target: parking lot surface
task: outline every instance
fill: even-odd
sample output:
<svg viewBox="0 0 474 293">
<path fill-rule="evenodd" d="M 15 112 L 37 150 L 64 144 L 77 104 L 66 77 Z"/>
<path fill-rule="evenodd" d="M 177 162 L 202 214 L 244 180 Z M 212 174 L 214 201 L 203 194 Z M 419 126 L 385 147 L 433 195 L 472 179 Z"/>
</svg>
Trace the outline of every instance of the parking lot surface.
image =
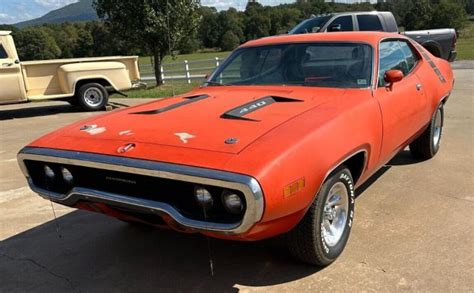
<svg viewBox="0 0 474 293">
<path fill-rule="evenodd" d="M 128 291 L 132 292 L 165 291 L 210 291 L 215 292 L 272 290 L 289 292 L 312 291 L 394 291 L 457 292 L 474 290 L 474 103 L 474 69 L 455 69 L 456 86 L 445 108 L 445 122 L 441 150 L 434 159 L 422 162 L 413 161 L 407 151 L 403 151 L 357 191 L 355 222 L 349 242 L 342 256 L 332 265 L 322 270 L 295 262 L 277 240 L 248 243 L 229 242 L 199 236 L 132 226 L 102 215 L 66 208 L 44 200 L 29 190 L 16 162 L 16 154 L 19 149 L 34 139 L 68 123 L 101 113 L 82 113 L 62 102 L 50 102 L 0 106 L 0 292 L 23 291 L 42 291 L 46 292 L 67 291 Z M 145 100 L 116 99 L 111 102 L 117 107 L 144 102 Z M 213 261 L 214 275 L 210 271 L 209 259 Z"/>
</svg>

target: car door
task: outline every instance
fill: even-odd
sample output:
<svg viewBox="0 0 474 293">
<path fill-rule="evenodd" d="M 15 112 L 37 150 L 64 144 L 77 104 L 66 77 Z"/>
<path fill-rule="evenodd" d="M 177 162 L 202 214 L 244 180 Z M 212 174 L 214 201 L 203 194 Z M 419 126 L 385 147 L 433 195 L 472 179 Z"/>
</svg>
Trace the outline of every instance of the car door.
<svg viewBox="0 0 474 293">
<path fill-rule="evenodd" d="M 420 124 L 422 119 L 419 117 L 420 113 L 424 113 L 426 106 L 426 101 L 420 81 L 414 71 L 416 67 L 412 62 L 409 63 L 399 43 L 399 40 L 393 39 L 380 42 L 379 49 L 379 66 L 377 87 L 374 94 L 379 103 L 382 112 L 383 130 L 383 137 L 381 155 L 381 160 L 387 160 L 400 150 L 415 133 L 422 127 Z M 401 70 L 404 75 L 403 79 L 387 88 L 384 78 L 385 72 L 393 69 Z"/>
<path fill-rule="evenodd" d="M 7 103 L 12 102 L 21 101 L 25 99 L 21 69 L 21 65 L 9 56 L 2 43 L 0 41 L 0 103 Z"/>
</svg>

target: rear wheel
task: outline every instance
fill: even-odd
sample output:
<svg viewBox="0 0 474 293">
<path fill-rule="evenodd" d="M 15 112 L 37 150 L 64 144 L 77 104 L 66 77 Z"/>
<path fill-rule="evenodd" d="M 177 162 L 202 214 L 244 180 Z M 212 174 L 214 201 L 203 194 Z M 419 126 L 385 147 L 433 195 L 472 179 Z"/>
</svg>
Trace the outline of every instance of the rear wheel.
<svg viewBox="0 0 474 293">
<path fill-rule="evenodd" d="M 442 130 L 444 119 L 444 115 L 443 104 L 441 103 L 433 115 L 430 124 L 426 130 L 414 141 L 410 145 L 410 150 L 413 157 L 417 159 L 429 159 L 435 156 L 439 149 L 442 134 Z"/>
<path fill-rule="evenodd" d="M 96 83 L 89 83 L 81 86 L 78 90 L 75 97 L 78 105 L 82 108 L 88 111 L 95 111 L 104 109 L 108 101 L 108 93 L 106 89 L 100 84 Z"/>
<path fill-rule="evenodd" d="M 353 182 L 351 174 L 349 170 L 343 166 L 334 171 L 331 176 L 327 179 L 304 217 L 301 221 L 288 235 L 288 246 L 293 256 L 302 261 L 313 265 L 322 266 L 326 266 L 333 262 L 342 252 L 348 240 L 353 220 L 355 199 Z"/>
</svg>

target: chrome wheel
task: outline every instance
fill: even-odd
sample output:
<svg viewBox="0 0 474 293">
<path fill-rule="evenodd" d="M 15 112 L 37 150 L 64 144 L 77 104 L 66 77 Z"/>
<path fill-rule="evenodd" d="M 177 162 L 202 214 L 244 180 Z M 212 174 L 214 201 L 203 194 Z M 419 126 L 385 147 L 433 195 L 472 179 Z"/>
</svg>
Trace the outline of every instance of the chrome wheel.
<svg viewBox="0 0 474 293">
<path fill-rule="evenodd" d="M 104 99 L 104 96 L 102 92 L 99 88 L 91 87 L 92 88 L 88 88 L 84 93 L 84 102 L 89 106 L 93 107 L 97 107 L 101 105 Z"/>
<path fill-rule="evenodd" d="M 436 114 L 434 123 L 433 140 L 433 145 L 436 149 L 438 147 L 440 140 L 441 136 L 442 124 L 442 113 L 441 108 L 438 108 Z"/>
<path fill-rule="evenodd" d="M 336 182 L 331 188 L 326 199 L 323 212 L 323 218 L 321 230 L 324 241 L 328 247 L 332 247 L 337 245 L 343 234 L 348 217 L 349 203 L 349 196 L 348 191 L 344 183 L 340 182 Z"/>
</svg>

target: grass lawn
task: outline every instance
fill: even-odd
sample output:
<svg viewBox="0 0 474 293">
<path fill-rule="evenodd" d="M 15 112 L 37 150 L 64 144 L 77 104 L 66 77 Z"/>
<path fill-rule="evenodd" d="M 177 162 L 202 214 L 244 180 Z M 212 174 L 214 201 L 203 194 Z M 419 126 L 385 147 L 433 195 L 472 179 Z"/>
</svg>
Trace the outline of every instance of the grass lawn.
<svg viewBox="0 0 474 293">
<path fill-rule="evenodd" d="M 457 60 L 474 60 L 474 37 L 472 38 L 463 38 L 458 39 L 456 47 L 457 53 Z"/>
<path fill-rule="evenodd" d="M 130 90 L 126 92 L 129 98 L 158 98 L 169 97 L 173 96 L 173 90 L 174 92 L 175 96 L 189 91 L 196 87 L 200 86 L 203 83 L 199 81 L 195 81 L 190 84 L 185 82 L 177 81 L 173 82 L 169 81 L 162 86 L 156 87 L 151 87 L 147 89 L 142 89 Z M 116 98 L 120 98 L 120 95 L 115 94 L 111 97 Z"/>
<path fill-rule="evenodd" d="M 459 36 L 456 47 L 457 53 L 457 60 L 474 60 L 474 20 L 472 17 L 464 29 L 460 31 Z"/>
</svg>

